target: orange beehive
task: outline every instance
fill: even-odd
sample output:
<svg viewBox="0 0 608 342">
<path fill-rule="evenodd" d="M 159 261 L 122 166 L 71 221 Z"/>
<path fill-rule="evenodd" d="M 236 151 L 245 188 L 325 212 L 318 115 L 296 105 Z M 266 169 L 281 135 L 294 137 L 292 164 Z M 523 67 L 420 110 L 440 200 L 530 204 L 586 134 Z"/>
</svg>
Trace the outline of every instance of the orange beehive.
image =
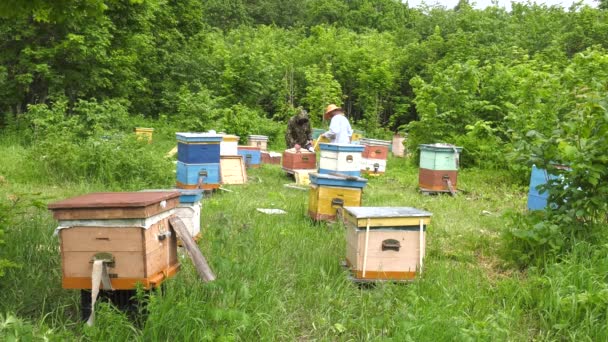
<svg viewBox="0 0 608 342">
<path fill-rule="evenodd" d="M 134 289 L 139 282 L 146 289 L 157 286 L 163 281 L 177 272 L 179 265 L 177 257 L 176 235 L 169 223 L 179 202 L 180 193 L 176 191 L 161 191 L 157 192 L 133 192 L 93 193 L 68 199 L 50 204 L 48 207 L 59 222 L 58 232 L 62 259 L 62 286 L 67 289 L 90 289 L 92 285 L 92 277 L 93 261 L 104 260 L 113 290 Z"/>
</svg>

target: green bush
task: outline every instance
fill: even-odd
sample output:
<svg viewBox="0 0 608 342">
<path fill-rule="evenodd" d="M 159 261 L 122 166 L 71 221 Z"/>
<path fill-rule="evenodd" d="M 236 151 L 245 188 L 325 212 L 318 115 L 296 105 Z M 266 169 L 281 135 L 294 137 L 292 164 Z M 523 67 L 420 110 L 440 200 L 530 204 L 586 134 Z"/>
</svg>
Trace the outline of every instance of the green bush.
<svg viewBox="0 0 608 342">
<path fill-rule="evenodd" d="M 98 136 L 94 136 L 84 139 L 71 139 L 64 136 L 52 134 L 40 142 L 30 150 L 32 157 L 38 157 L 47 177 L 54 182 L 72 181 L 77 182 L 100 182 L 109 186 L 136 189 L 143 187 L 165 187 L 173 185 L 175 167 L 170 160 L 164 157 L 165 152 L 154 148 L 154 144 L 148 144 L 146 140 L 139 139 L 133 134 L 121 134 Z"/>
</svg>

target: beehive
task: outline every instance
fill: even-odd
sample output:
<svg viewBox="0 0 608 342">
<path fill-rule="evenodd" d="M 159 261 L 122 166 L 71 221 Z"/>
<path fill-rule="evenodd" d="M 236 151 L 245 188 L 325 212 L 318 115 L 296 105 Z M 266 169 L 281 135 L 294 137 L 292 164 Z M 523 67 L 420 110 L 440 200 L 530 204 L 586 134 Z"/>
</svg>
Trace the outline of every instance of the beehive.
<svg viewBox="0 0 608 342">
<path fill-rule="evenodd" d="M 361 206 L 362 190 L 367 183 L 366 179 L 354 176 L 337 176 L 325 174 L 313 173 L 309 173 L 310 183 L 308 210 L 308 214 L 312 219 L 317 221 L 324 220 L 335 220 L 337 213 L 337 209 L 346 206 Z"/>
<path fill-rule="evenodd" d="M 179 203 L 175 211 L 176 216 L 180 217 L 184 223 L 188 231 L 192 237 L 197 241 L 200 237 L 201 213 L 202 206 L 200 202 L 193 202 L 191 203 L 185 202 L 183 203 Z"/>
<path fill-rule="evenodd" d="M 235 135 L 224 135 L 222 136 L 222 140 L 220 143 L 220 156 L 231 156 L 238 155 L 238 145 L 239 137 Z"/>
<path fill-rule="evenodd" d="M 135 132 L 138 138 L 144 140 L 145 140 L 149 143 L 153 142 L 152 141 L 153 134 L 154 128 L 147 128 L 137 127 L 136 129 L 135 127 Z"/>
<path fill-rule="evenodd" d="M 355 280 L 411 280 L 422 270 L 426 239 L 426 229 L 432 214 L 428 212 L 409 207 L 347 207 L 343 209 L 344 220 L 346 227 L 346 262 Z"/>
<path fill-rule="evenodd" d="M 360 142 L 361 145 L 364 145 L 364 149 L 362 155 L 363 158 L 376 159 L 386 160 L 388 157 L 389 148 L 391 144 L 389 141 L 373 139 L 363 138 Z"/>
<path fill-rule="evenodd" d="M 178 144 L 178 155 L 177 160 L 187 164 L 197 164 L 220 163 L 220 144 L 222 140 L 222 136 L 220 135 L 207 133 L 176 133 Z"/>
<path fill-rule="evenodd" d="M 262 164 L 268 164 L 281 165 L 282 161 L 282 157 L 281 153 L 273 152 L 262 151 L 261 154 L 261 160 Z"/>
<path fill-rule="evenodd" d="M 202 206 L 201 202 L 203 195 L 203 190 L 199 190 L 177 189 L 180 192 L 179 203 L 176 209 L 176 216 L 180 217 L 184 223 L 191 236 L 197 240 L 200 236 L 201 212 Z"/>
<path fill-rule="evenodd" d="M 177 164 L 177 187 L 183 189 L 201 189 L 210 190 L 219 188 L 220 184 L 220 163 L 193 164 L 189 164 L 178 161 Z"/>
<path fill-rule="evenodd" d="M 250 146 L 258 147 L 261 151 L 266 151 L 267 149 L 268 138 L 267 136 L 259 135 L 249 135 L 248 137 L 248 141 L 247 145 Z"/>
<path fill-rule="evenodd" d="M 361 171 L 369 175 L 383 175 L 386 171 L 386 163 L 387 161 L 382 159 L 362 158 Z"/>
<path fill-rule="evenodd" d="M 353 133 L 351 137 L 351 142 L 356 143 L 363 139 L 365 132 L 360 130 L 353 130 Z"/>
<path fill-rule="evenodd" d="M 196 203 L 201 201 L 203 197 L 203 192 L 204 191 L 200 190 L 176 189 L 180 192 L 180 194 L 179 203 Z"/>
<path fill-rule="evenodd" d="M 260 147 L 254 146 L 238 146 L 238 155 L 242 156 L 244 161 L 247 168 L 259 168 L 261 164 L 261 152 Z"/>
<path fill-rule="evenodd" d="M 168 277 L 176 273 L 179 267 L 176 246 L 176 235 L 169 223 L 169 218 L 174 217 L 180 194 L 176 191 L 162 192 L 138 192 L 94 193 L 76 197 L 49 204 L 49 208 L 59 223 L 57 230 L 59 236 L 62 262 L 62 286 L 67 289 L 91 289 L 92 261 L 97 260 L 106 260 L 112 287 L 114 290 L 134 289 L 139 282 L 146 289 L 157 286 Z"/>
<path fill-rule="evenodd" d="M 316 153 L 311 152 L 304 149 L 297 150 L 292 148 L 293 149 L 288 149 L 283 152 L 282 163 L 282 168 L 287 171 L 309 169 L 316 169 Z"/>
<path fill-rule="evenodd" d="M 543 210 L 547 207 L 548 203 L 547 204 L 549 195 L 547 191 L 541 191 L 538 187 L 542 185 L 546 184 L 551 180 L 559 179 L 563 176 L 553 174 L 544 169 L 537 168 L 534 164 L 532 167 L 527 203 L 528 210 Z M 565 170 L 569 170 L 568 166 L 558 165 L 554 165 L 559 169 Z"/>
<path fill-rule="evenodd" d="M 459 156 L 463 148 L 448 144 L 421 144 L 420 149 L 419 187 L 421 191 L 430 192 L 451 192 L 457 188 L 457 182 L 459 163 Z"/>
<path fill-rule="evenodd" d="M 224 136 L 212 133 L 181 133 L 176 133 L 178 144 L 177 168 L 176 172 L 177 176 L 177 187 L 183 189 L 201 189 L 210 190 L 219 188 L 220 184 L 220 145 Z"/>
<path fill-rule="evenodd" d="M 391 151 L 394 156 L 397 157 L 404 157 L 405 155 L 405 145 L 404 147 L 405 138 L 399 134 L 395 134 L 393 137 L 391 147 L 392 151 Z"/>
<path fill-rule="evenodd" d="M 353 176 L 360 176 L 361 171 L 362 155 L 364 146 L 360 145 L 343 144 L 320 143 L 320 151 L 319 173 L 324 174 L 331 174 L 336 173 Z"/>
</svg>

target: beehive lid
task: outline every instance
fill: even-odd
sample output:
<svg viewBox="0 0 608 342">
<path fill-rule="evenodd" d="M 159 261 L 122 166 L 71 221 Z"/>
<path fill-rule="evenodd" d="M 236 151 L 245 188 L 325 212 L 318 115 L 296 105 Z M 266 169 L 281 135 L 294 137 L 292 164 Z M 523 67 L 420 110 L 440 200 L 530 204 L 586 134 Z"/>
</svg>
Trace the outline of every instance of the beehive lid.
<svg viewBox="0 0 608 342">
<path fill-rule="evenodd" d="M 436 143 L 434 144 L 423 144 L 419 145 L 421 150 L 423 150 L 437 152 L 453 151 L 455 150 L 459 153 L 461 152 L 463 148 L 450 144 L 440 143 Z"/>
<path fill-rule="evenodd" d="M 345 144 L 325 143 L 321 143 L 319 144 L 321 151 L 327 151 L 348 152 L 361 152 L 364 150 L 364 146 L 360 145 L 350 144 Z"/>
<path fill-rule="evenodd" d="M 145 218 L 175 208 L 179 202 L 180 191 L 151 191 L 149 192 L 116 192 L 92 193 L 71 198 L 48 204 L 48 208 L 53 212 L 55 218 L 59 220 L 68 219 L 104 219 L 127 218 Z"/>
<path fill-rule="evenodd" d="M 248 138 L 254 140 L 259 140 L 266 141 L 268 140 L 268 136 L 260 135 L 249 135 Z"/>
<path fill-rule="evenodd" d="M 301 147 L 299 151 L 294 148 L 289 148 L 291 149 L 287 149 L 283 152 L 293 154 L 298 153 L 312 155 L 317 153 L 313 152 L 307 150 Z"/>
<path fill-rule="evenodd" d="M 239 140 L 239 136 L 233 135 L 223 135 L 222 137 L 222 141 L 225 142 L 238 142 Z"/>
<path fill-rule="evenodd" d="M 360 141 L 362 145 L 377 146 L 390 146 L 391 144 L 391 142 L 390 141 L 374 139 L 366 138 L 362 138 Z"/>
<path fill-rule="evenodd" d="M 216 142 L 218 143 L 222 141 L 222 135 L 217 134 L 213 133 L 205 133 L 183 132 L 176 133 L 176 137 L 178 141 L 187 143 L 204 142 Z"/>
<path fill-rule="evenodd" d="M 311 183 L 319 185 L 338 186 L 360 188 L 366 187 L 367 179 L 361 177 L 344 175 L 318 174 L 320 173 L 310 173 L 309 176 Z"/>
<path fill-rule="evenodd" d="M 371 228 L 386 227 L 403 227 L 418 226 L 421 219 L 424 225 L 429 224 L 432 213 L 411 207 L 344 207 L 344 216 L 346 221 L 358 228 L 364 228 L 369 224 Z"/>
</svg>

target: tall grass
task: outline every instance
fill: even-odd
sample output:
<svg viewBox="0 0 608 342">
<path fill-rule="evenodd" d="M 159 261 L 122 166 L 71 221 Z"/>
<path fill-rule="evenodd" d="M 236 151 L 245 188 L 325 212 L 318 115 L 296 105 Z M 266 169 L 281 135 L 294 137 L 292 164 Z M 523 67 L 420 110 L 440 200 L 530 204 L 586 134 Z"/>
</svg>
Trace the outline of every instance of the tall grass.
<svg viewBox="0 0 608 342">
<path fill-rule="evenodd" d="M 56 224 L 44 208 L 30 208 L 7 233 L 8 245 L 2 247 L 0 254 L 20 264 L 22 268 L 10 270 L 0 281 L 0 311 L 18 316 L 21 327 L 35 335 L 61 339 L 124 340 L 391 340 L 399 341 L 454 340 L 606 339 L 605 285 L 606 249 L 595 250 L 593 246 L 582 245 L 562 263 L 549 264 L 546 271 L 531 269 L 523 273 L 505 267 L 497 253 L 504 224 L 503 213 L 510 210 L 521 211 L 525 206 L 525 191 L 512 183 L 507 175 L 497 171 L 465 170 L 460 172 L 458 186 L 463 191 L 457 196 L 423 196 L 416 191 L 417 169 L 403 159 L 390 159 L 386 176 L 371 178 L 362 198 L 365 206 L 411 206 L 431 211 L 433 216 L 428 232 L 427 256 L 423 276 L 408 284 L 383 283 L 362 287 L 349 281 L 347 272 L 339 265 L 345 255 L 344 228 L 341 224 L 313 223 L 306 216 L 307 192 L 284 188 L 283 184 L 291 182 L 277 166 L 265 165 L 260 170 L 250 170 L 250 183 L 240 186 L 224 186 L 233 192 L 220 191 L 203 201 L 201 249 L 219 278 L 214 283 L 202 284 L 189 260 L 181 254 L 182 269 L 177 276 L 167 281 L 164 293 L 153 292 L 148 301 L 149 314 L 143 323 L 132 322 L 122 313 L 103 303 L 98 306 L 96 326 L 87 328 L 79 320 L 79 292 L 61 289 L 61 268 L 57 240 L 51 235 Z M 103 184 L 68 183 L 63 189 L 43 184 L 37 188 L 44 201 L 103 188 Z M 0 165 L 0 174 L 5 173 L 11 184 L 0 188 L 2 197 L 17 190 L 34 190 L 20 182 L 19 169 Z M 255 208 L 280 208 L 288 212 L 284 215 L 269 215 L 257 212 Z M 0 337 L 14 335 L 15 329 L 0 328 Z"/>
</svg>

